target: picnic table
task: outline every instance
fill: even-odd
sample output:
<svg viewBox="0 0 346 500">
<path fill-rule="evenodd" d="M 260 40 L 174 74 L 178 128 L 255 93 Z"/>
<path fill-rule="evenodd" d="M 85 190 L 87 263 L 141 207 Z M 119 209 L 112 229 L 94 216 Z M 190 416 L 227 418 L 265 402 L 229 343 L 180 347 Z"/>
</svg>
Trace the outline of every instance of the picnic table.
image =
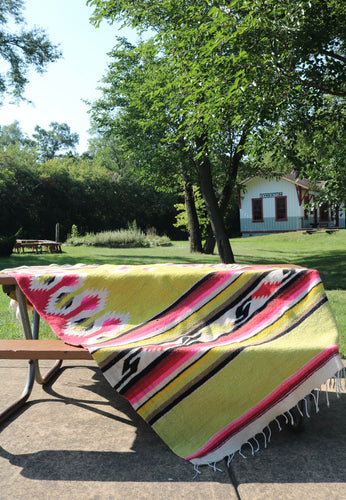
<svg viewBox="0 0 346 500">
<path fill-rule="evenodd" d="M 44 251 L 54 253 L 61 253 L 61 243 L 51 240 L 27 239 L 17 239 L 14 247 L 14 251 L 18 253 L 25 253 L 25 249 L 29 249 L 33 253 L 41 253 Z"/>
<path fill-rule="evenodd" d="M 162 264 L 142 266 L 77 264 L 69 266 L 35 266 L 7 269 L 0 273 L 0 285 L 15 287 L 18 296 L 22 320 L 30 346 L 0 340 L 4 345 L 2 357 L 17 359 L 21 357 L 49 359 L 51 349 L 59 359 L 94 359 L 113 388 L 128 400 L 136 411 L 156 432 L 176 454 L 195 465 L 210 464 L 248 448 L 254 452 L 271 440 L 272 426 L 280 426 L 280 418 L 294 422 L 291 409 L 343 369 L 337 346 L 338 332 L 317 271 L 290 265 L 279 266 Z M 38 339 L 38 317 L 45 319 L 59 338 L 53 346 Z M 32 334 L 27 319 L 26 304 L 34 306 Z"/>
</svg>

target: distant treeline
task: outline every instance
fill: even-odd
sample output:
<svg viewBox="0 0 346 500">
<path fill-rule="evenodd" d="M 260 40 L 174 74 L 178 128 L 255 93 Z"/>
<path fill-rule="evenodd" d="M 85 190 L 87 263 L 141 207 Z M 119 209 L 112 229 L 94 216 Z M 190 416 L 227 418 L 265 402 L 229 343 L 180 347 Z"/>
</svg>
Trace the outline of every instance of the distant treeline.
<svg viewBox="0 0 346 500">
<path fill-rule="evenodd" d="M 177 202 L 177 195 L 158 192 L 151 186 L 141 184 L 132 177 L 127 178 L 100 166 L 96 167 L 87 159 L 71 157 L 58 158 L 39 164 L 22 150 L 15 148 L 0 152 L 0 235 L 10 235 L 22 228 L 21 238 L 53 239 L 55 235 L 55 224 L 60 223 L 60 238 L 63 242 L 71 232 L 72 225 L 77 225 L 79 232 L 96 232 L 125 228 L 134 221 L 138 227 L 144 230 L 154 227 L 158 234 L 165 234 L 172 239 L 179 239 L 187 236 L 174 227 L 176 211 L 173 204 Z"/>
</svg>

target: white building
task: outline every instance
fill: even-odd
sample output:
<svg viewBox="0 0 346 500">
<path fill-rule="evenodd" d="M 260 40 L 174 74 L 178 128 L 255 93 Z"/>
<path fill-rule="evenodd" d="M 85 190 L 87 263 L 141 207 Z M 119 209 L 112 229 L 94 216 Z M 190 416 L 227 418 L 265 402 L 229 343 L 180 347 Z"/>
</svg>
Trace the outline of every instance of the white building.
<svg viewBox="0 0 346 500">
<path fill-rule="evenodd" d="M 252 177 L 243 182 L 243 191 L 240 197 L 240 228 L 243 236 L 247 236 L 301 230 L 315 227 L 338 228 L 345 228 L 345 211 L 338 207 L 322 206 L 312 211 L 306 210 L 305 205 L 311 201 L 317 193 L 310 190 L 307 181 L 298 179 L 294 174 L 288 174 L 276 179 L 267 179 L 259 177 Z"/>
</svg>

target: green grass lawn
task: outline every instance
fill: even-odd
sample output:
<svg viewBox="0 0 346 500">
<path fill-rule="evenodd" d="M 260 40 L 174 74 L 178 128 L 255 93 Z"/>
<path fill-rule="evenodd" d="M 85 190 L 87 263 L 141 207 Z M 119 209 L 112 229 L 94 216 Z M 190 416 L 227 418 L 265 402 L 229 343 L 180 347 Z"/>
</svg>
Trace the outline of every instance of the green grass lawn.
<svg viewBox="0 0 346 500">
<path fill-rule="evenodd" d="M 331 234 L 319 232 L 309 235 L 302 232 L 296 233 L 282 233 L 278 235 L 232 239 L 231 242 L 236 262 L 251 264 L 294 264 L 318 270 L 324 285 L 340 331 L 340 352 L 346 356 L 346 231 L 341 230 Z M 25 265 L 70 264 L 84 263 L 111 264 L 150 264 L 163 262 L 184 263 L 215 263 L 220 261 L 217 255 L 189 254 L 189 242 L 173 242 L 172 246 L 166 247 L 139 248 L 129 249 L 115 249 L 91 247 L 71 247 L 63 244 L 63 254 L 27 254 L 13 255 L 8 258 L 0 258 L 0 269 Z M 14 338 L 21 335 L 20 327 L 13 320 L 13 316 L 8 307 L 8 297 L 4 294 L 0 294 L 0 337 Z M 48 337 L 52 335 L 49 331 L 48 325 L 43 324 L 41 336 Z"/>
</svg>

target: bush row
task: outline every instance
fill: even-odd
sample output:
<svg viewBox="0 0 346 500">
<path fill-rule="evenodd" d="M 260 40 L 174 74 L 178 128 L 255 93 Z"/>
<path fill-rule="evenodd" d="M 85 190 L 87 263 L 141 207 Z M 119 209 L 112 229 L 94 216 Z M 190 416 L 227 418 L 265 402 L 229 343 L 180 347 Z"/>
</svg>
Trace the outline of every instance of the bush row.
<svg viewBox="0 0 346 500">
<path fill-rule="evenodd" d="M 151 230 L 146 233 L 136 227 L 132 227 L 132 228 L 115 231 L 108 231 L 97 233 L 88 233 L 84 236 L 73 235 L 68 238 L 66 242 L 67 244 L 76 246 L 81 245 L 115 248 L 134 248 L 139 247 L 162 246 L 170 244 L 170 239 L 166 236 L 158 236 L 155 231 Z"/>
</svg>

